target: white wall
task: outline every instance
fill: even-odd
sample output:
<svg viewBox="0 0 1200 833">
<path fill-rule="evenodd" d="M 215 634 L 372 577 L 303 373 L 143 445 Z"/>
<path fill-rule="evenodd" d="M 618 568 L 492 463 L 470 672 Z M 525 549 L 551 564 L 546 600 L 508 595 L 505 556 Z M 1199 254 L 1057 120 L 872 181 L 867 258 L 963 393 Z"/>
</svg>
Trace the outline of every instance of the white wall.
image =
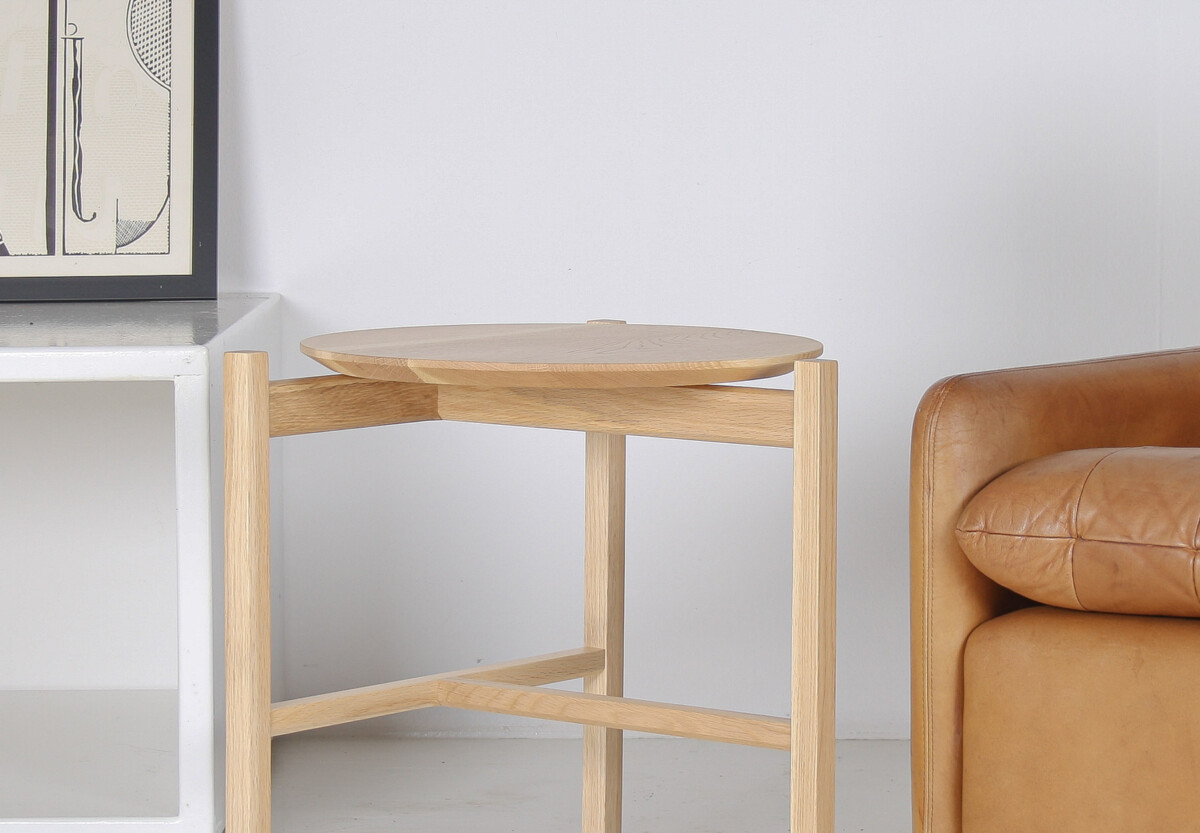
<svg viewBox="0 0 1200 833">
<path fill-rule="evenodd" d="M 679 1 L 509 2 L 223 0 L 221 287 L 284 293 L 286 344 L 323 331 L 445 322 L 581 320 L 598 317 L 776 330 L 818 337 L 842 367 L 838 725 L 841 736 L 905 736 L 908 730 L 907 478 L 910 419 L 922 391 L 939 377 L 965 370 L 1135 351 L 1198 342 L 1200 180 L 1200 11 L 1187 0 L 912 2 Z M 293 696 L 569 646 L 579 641 L 582 440 L 576 436 L 473 426 L 427 425 L 285 441 L 285 694 Z M 785 713 L 789 455 L 785 452 L 643 440 L 630 442 L 629 693 L 734 708 Z M 524 723 L 462 713 L 421 712 L 387 724 L 401 731 L 529 731 Z M 276 375 L 320 372 L 294 351 Z"/>
</svg>

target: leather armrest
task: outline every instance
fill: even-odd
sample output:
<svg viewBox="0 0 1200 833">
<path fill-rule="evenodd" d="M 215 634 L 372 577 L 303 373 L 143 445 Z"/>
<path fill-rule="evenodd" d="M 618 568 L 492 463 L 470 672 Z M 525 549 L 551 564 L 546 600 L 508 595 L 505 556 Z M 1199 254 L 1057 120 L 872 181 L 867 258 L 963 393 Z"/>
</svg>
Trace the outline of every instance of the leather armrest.
<svg viewBox="0 0 1200 833">
<path fill-rule="evenodd" d="M 937 382 L 924 396 L 914 420 L 911 467 L 910 520 L 912 626 L 912 739 L 914 832 L 957 833 L 961 830 L 963 659 L 965 639 L 981 622 L 1030 603 L 988 580 L 966 560 L 953 531 L 966 503 L 993 478 L 1022 462 L 1062 451 L 1082 448 L 1143 446 L 1200 447 L 1200 348 L 1080 362 L 961 375 Z"/>
</svg>

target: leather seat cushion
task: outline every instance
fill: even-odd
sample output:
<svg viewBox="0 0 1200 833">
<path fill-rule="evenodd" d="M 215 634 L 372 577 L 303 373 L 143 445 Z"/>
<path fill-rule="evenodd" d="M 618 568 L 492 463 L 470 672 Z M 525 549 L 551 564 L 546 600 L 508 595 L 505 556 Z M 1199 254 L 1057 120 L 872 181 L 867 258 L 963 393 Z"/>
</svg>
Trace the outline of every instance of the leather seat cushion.
<svg viewBox="0 0 1200 833">
<path fill-rule="evenodd" d="M 972 563 L 992 580 L 1035 601 L 1066 608 L 1115 613 L 1200 617 L 1200 600 L 1197 550 L 1200 531 L 1200 449 L 1146 447 L 1072 450 L 1023 463 L 994 479 L 969 502 L 956 527 L 957 540 Z"/>
<path fill-rule="evenodd" d="M 1197 833 L 1200 828 L 1200 757 L 1197 753 L 1200 723 L 1195 693 L 1200 685 L 1200 621 L 1177 618 L 1094 614 L 1037 606 L 989 620 L 973 632 L 965 646 L 963 721 L 962 833 Z"/>
</svg>

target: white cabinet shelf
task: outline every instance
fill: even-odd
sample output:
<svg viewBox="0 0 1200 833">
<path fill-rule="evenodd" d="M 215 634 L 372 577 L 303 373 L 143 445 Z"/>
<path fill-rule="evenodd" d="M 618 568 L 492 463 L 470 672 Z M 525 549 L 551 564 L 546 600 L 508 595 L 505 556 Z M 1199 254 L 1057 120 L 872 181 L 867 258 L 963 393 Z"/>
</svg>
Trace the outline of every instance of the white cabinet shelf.
<svg viewBox="0 0 1200 833">
<path fill-rule="evenodd" d="M 21 819 L 157 818 L 168 819 L 179 816 L 178 713 L 178 690 L 20 690 L 0 691 L 0 732 L 7 741 L 0 790 L 6 815 Z"/>
<path fill-rule="evenodd" d="M 220 564 L 220 356 L 229 349 L 278 350 L 278 298 L 264 295 L 228 295 L 216 301 L 44 304 L 0 304 L 0 808 L 0 831 L 77 832 L 95 825 L 113 833 L 158 830 L 210 833 L 223 827 L 220 697 L 219 598 L 213 595 Z"/>
</svg>

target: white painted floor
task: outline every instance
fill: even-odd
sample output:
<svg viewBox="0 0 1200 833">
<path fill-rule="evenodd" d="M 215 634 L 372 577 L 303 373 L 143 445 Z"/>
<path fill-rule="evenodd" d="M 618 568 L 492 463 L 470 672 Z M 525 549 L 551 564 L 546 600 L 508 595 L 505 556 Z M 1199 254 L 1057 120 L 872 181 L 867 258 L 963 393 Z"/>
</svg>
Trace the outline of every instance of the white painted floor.
<svg viewBox="0 0 1200 833">
<path fill-rule="evenodd" d="M 317 735 L 289 736 L 275 740 L 274 829 L 278 833 L 326 833 L 382 831 L 436 833 L 552 833 L 578 830 L 580 825 L 580 742 L 560 739 L 514 740 L 421 739 Z M 626 740 L 624 833 L 782 833 L 787 830 L 787 753 L 679 739 L 633 738 Z M 842 741 L 838 743 L 836 828 L 839 833 L 911 833 L 908 741 Z"/>
</svg>

